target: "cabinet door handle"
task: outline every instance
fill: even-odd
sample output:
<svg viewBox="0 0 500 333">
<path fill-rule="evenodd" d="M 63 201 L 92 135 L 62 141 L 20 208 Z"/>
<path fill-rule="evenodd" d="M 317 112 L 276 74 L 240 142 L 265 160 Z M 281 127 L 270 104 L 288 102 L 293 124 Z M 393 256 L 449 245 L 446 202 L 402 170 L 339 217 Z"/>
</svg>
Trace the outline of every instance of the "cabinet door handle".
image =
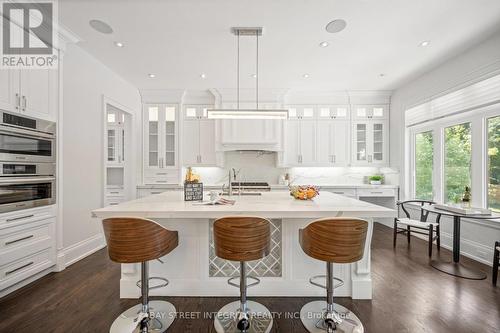
<svg viewBox="0 0 500 333">
<path fill-rule="evenodd" d="M 119 192 L 117 191 L 111 191 L 110 194 L 119 194 Z"/>
<path fill-rule="evenodd" d="M 167 173 L 156 173 L 156 175 L 167 175 Z"/>
<path fill-rule="evenodd" d="M 29 239 L 34 237 L 34 235 L 28 235 L 30 236 L 26 236 L 15 240 L 5 242 L 5 245 L 9 245 L 25 240 Z"/>
<path fill-rule="evenodd" d="M 23 95 L 22 98 L 23 103 L 22 110 L 25 111 L 27 106 L 27 100 L 25 95 Z"/>
<path fill-rule="evenodd" d="M 368 155 L 368 162 L 371 163 L 372 163 L 372 155 Z"/>
<path fill-rule="evenodd" d="M 34 214 L 29 214 L 31 215 L 28 215 L 12 218 L 6 220 L 6 222 L 11 222 L 20 220 L 30 218 L 34 216 Z"/>
<path fill-rule="evenodd" d="M 154 181 L 157 183 L 167 183 L 167 181 L 159 180 Z"/>
<path fill-rule="evenodd" d="M 34 264 L 34 262 L 32 261 L 26 264 L 9 271 L 7 271 L 6 270 L 5 275 L 9 275 L 16 272 L 17 271 L 18 271 Z"/>
<path fill-rule="evenodd" d="M 203 156 L 199 155 L 199 163 L 202 163 L 202 157 Z"/>
<path fill-rule="evenodd" d="M 333 160 L 331 161 L 334 163 L 336 163 L 336 155 L 332 155 Z"/>
<path fill-rule="evenodd" d="M 16 100 L 16 104 L 15 109 L 18 110 L 20 106 L 20 97 L 19 93 L 17 93 L 15 94 Z"/>
</svg>

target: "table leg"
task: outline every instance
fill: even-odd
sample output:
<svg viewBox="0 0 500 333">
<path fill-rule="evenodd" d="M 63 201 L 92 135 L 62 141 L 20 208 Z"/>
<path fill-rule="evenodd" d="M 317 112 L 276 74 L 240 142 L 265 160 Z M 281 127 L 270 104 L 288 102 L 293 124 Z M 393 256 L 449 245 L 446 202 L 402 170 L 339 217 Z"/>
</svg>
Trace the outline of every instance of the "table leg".
<svg viewBox="0 0 500 333">
<path fill-rule="evenodd" d="M 453 262 L 458 263 L 460 259 L 460 217 L 458 216 L 454 216 L 453 219 L 453 225 L 454 223 L 453 230 Z"/>
<path fill-rule="evenodd" d="M 430 264 L 432 267 L 447 274 L 457 277 L 475 280 L 481 280 L 486 279 L 486 273 L 481 271 L 469 268 L 459 263 L 460 257 L 460 216 L 453 216 L 453 262 L 446 262 L 439 260 L 432 260 Z"/>
</svg>

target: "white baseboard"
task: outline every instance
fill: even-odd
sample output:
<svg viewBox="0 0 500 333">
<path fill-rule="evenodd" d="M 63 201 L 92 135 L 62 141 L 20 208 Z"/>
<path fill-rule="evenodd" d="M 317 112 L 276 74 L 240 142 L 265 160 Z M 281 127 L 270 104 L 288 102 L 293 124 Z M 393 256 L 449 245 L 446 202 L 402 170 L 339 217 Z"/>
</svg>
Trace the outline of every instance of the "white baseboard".
<svg viewBox="0 0 500 333">
<path fill-rule="evenodd" d="M 88 256 L 105 247 L 106 246 L 104 238 L 102 234 L 97 234 L 93 236 L 65 248 L 58 252 L 57 259 L 56 271 L 61 271 L 67 267 Z"/>
<path fill-rule="evenodd" d="M 460 254 L 473 260 L 487 265 L 492 267 L 493 257 L 493 247 L 489 247 L 477 242 L 465 239 L 462 238 L 460 242 Z M 453 247 L 452 248 L 453 240 L 451 233 L 441 232 L 441 247 L 446 249 L 452 251 Z M 393 224 L 385 221 L 376 221 L 376 222 L 391 228 L 393 228 Z M 428 241 L 426 237 L 422 235 L 416 234 L 411 234 L 414 236 L 425 241 Z M 479 253 L 483 256 L 478 256 Z"/>
</svg>

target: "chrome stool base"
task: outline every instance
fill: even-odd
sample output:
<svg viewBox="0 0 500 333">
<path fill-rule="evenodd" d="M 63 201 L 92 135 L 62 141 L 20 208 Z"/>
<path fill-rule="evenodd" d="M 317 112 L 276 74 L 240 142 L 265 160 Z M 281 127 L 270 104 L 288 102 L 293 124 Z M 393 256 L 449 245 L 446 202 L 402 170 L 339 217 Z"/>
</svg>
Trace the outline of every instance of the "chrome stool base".
<svg viewBox="0 0 500 333">
<path fill-rule="evenodd" d="M 217 333 L 238 333 L 242 332 L 249 333 L 269 333 L 272 327 L 273 321 L 271 313 L 264 305 L 253 301 L 247 301 L 248 312 L 249 316 L 250 326 L 248 330 L 242 331 L 237 328 L 237 322 L 241 301 L 236 301 L 228 304 L 221 308 L 216 315 L 214 322 L 215 329 Z"/>
<path fill-rule="evenodd" d="M 300 317 L 303 324 L 307 331 L 311 333 L 323 333 L 328 330 L 324 324 L 324 315 L 326 312 L 327 305 L 326 301 L 314 301 L 304 305 L 300 312 Z M 342 333 L 364 333 L 364 328 L 361 322 L 357 316 L 349 310 L 341 305 L 333 303 L 335 311 L 339 314 L 342 319 L 341 323 L 337 325 L 335 332 Z"/>
<path fill-rule="evenodd" d="M 165 301 L 150 301 L 149 304 L 150 319 L 148 325 L 148 332 L 161 333 L 165 332 L 171 325 L 176 317 L 176 309 L 173 304 Z M 110 333 L 140 333 L 140 324 L 134 319 L 137 319 L 142 310 L 142 304 L 137 304 L 124 312 L 114 321 L 110 329 Z"/>
</svg>

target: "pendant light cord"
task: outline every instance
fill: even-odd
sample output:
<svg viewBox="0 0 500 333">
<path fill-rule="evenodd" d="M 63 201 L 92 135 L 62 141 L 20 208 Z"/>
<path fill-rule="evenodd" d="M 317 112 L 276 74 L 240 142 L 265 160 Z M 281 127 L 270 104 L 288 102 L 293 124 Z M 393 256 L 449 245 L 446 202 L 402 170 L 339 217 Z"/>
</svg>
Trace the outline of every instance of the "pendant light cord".
<svg viewBox="0 0 500 333">
<path fill-rule="evenodd" d="M 259 107 L 259 92 L 258 94 L 259 88 L 259 33 L 257 29 L 256 32 L 256 108 L 258 111 Z"/>
<path fill-rule="evenodd" d="M 240 97 L 239 92 L 240 74 L 240 32 L 238 29 L 237 40 L 237 108 L 239 111 L 240 107 L 239 98 Z"/>
</svg>

